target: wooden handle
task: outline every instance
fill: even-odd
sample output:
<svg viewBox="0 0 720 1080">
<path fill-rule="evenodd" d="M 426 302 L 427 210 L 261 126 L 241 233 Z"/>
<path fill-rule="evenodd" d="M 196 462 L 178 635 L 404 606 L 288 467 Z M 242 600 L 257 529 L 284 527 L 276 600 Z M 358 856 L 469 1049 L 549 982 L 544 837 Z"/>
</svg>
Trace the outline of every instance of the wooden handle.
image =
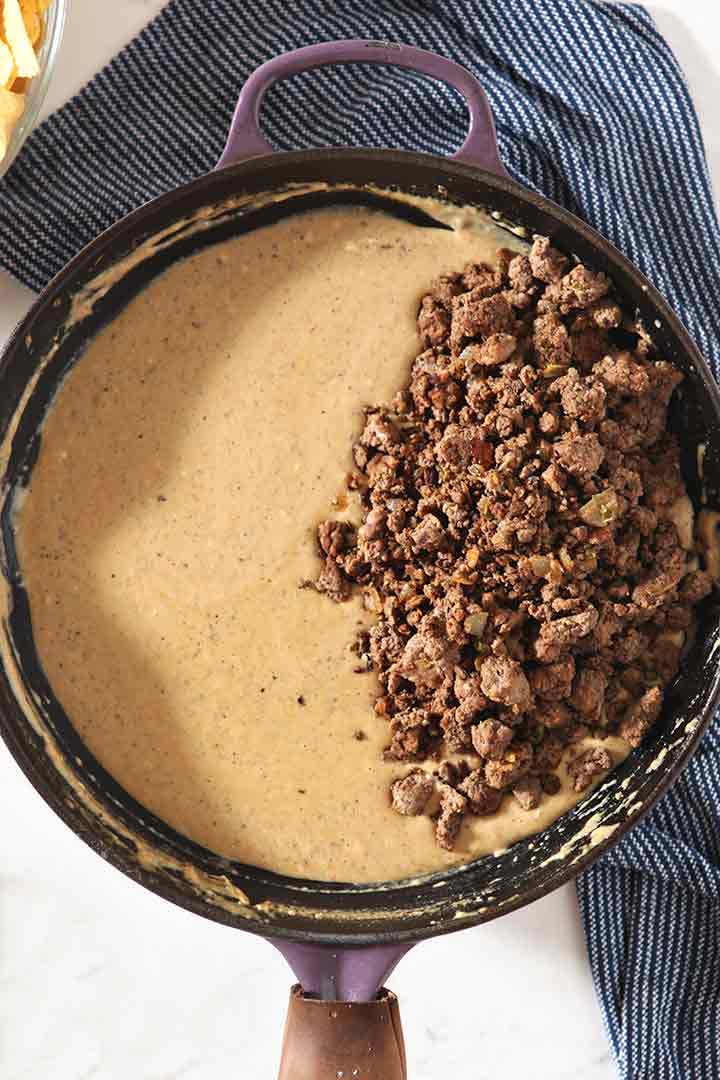
<svg viewBox="0 0 720 1080">
<path fill-rule="evenodd" d="M 343 1002 L 323 1001 L 305 997 L 300 986 L 296 985 L 291 990 L 283 1043 L 279 1080 L 407 1080 L 406 1057 L 398 1002 L 395 995 L 383 989 L 376 1000 L 369 1002 Z"/>
</svg>

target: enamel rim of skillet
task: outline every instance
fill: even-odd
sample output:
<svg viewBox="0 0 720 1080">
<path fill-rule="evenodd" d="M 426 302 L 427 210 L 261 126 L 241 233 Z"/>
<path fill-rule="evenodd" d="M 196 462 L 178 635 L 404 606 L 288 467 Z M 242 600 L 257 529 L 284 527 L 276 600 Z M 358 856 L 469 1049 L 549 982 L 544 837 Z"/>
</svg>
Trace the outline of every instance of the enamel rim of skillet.
<svg viewBox="0 0 720 1080">
<path fill-rule="evenodd" d="M 701 495 L 694 464 L 697 444 L 705 443 L 704 482 L 710 505 L 716 505 L 720 473 L 720 394 L 705 363 L 684 329 L 654 288 L 615 248 L 577 218 L 510 179 L 429 155 L 392 151 L 313 150 L 256 159 L 205 176 L 138 209 L 94 240 L 55 277 L 13 334 L 0 361 L 0 432 L 5 465 L 2 517 L 2 554 L 6 583 L 3 664 L 0 670 L 0 733 L 29 780 L 57 814 L 102 857 L 157 894 L 200 915 L 259 934 L 296 941 L 351 946 L 411 942 L 489 920 L 528 903 L 568 881 L 617 841 L 679 774 L 698 743 L 720 697 L 720 676 L 716 657 L 720 628 L 717 600 L 704 602 L 697 639 L 668 697 L 663 715 L 644 745 L 612 772 L 594 793 L 537 836 L 520 841 L 502 854 L 483 857 L 457 869 L 408 881 L 359 886 L 292 879 L 222 859 L 181 836 L 132 800 L 87 752 L 53 696 L 35 656 L 27 603 L 15 559 L 9 504 L 15 487 L 26 483 L 39 450 L 38 426 L 59 379 L 87 340 L 152 278 L 175 260 L 271 218 L 311 206 L 368 199 L 367 184 L 488 207 L 513 225 L 550 235 L 559 247 L 611 275 L 628 308 L 634 306 L 663 353 L 688 374 L 672 417 L 687 449 L 686 473 L 696 506 Z M 130 270 L 97 302 L 92 315 L 62 331 L 73 298 L 96 274 L 126 257 L 145 240 L 201 211 L 206 223 L 197 231 L 183 229 L 156 255 Z M 289 189 L 280 211 L 226 205 L 237 196 Z M 54 342 L 55 352 L 28 396 L 26 390 Z M 291 186 L 314 182 L 331 186 L 310 195 Z"/>
</svg>

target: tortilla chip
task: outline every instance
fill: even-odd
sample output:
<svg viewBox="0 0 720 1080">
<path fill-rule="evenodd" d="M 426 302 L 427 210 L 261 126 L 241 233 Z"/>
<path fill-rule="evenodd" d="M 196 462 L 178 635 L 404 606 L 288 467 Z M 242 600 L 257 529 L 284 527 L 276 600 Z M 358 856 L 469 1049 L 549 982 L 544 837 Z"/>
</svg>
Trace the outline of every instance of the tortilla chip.
<svg viewBox="0 0 720 1080">
<path fill-rule="evenodd" d="M 5 156 L 13 131 L 25 108 L 25 96 L 5 89 L 0 89 L 0 160 Z"/>
<path fill-rule="evenodd" d="M 25 27 L 29 38 L 33 46 L 36 46 L 40 39 L 42 28 L 42 22 L 38 6 L 38 0 L 19 0 Z"/>
<path fill-rule="evenodd" d="M 17 75 L 14 58 L 12 53 L 8 46 L 0 39 L 0 88 L 9 89 L 15 80 Z"/>
<path fill-rule="evenodd" d="M 0 162 L 5 157 L 14 130 L 25 108 L 25 96 L 29 83 L 39 72 L 39 65 L 35 49 L 41 42 L 45 27 L 43 14 L 50 7 L 50 0 L 0 0 Z"/>
<path fill-rule="evenodd" d="M 18 0 L 3 0 L 3 21 L 4 37 L 13 54 L 18 74 L 24 77 L 35 77 L 39 71 L 38 61 L 23 18 L 23 14 Z"/>
</svg>

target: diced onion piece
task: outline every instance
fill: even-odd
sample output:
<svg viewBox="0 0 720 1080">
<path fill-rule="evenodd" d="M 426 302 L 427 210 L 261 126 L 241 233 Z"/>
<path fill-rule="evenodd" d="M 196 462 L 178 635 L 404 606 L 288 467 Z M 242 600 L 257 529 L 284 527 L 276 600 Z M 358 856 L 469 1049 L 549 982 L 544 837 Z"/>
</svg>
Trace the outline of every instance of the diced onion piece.
<svg viewBox="0 0 720 1080">
<path fill-rule="evenodd" d="M 560 561 L 565 569 L 569 570 L 573 567 L 574 563 L 573 559 L 565 546 L 560 549 L 559 556 Z"/>
<path fill-rule="evenodd" d="M 620 508 L 616 492 L 611 487 L 594 496 L 580 508 L 579 515 L 586 524 L 596 527 L 607 526 L 619 517 Z"/>
<path fill-rule="evenodd" d="M 707 570 L 716 582 L 720 579 L 720 540 L 718 536 L 718 527 L 720 523 L 720 514 L 716 511 L 702 510 L 698 516 L 697 532 L 705 550 L 705 558 Z"/>
<path fill-rule="evenodd" d="M 686 550 L 690 550 L 693 545 L 694 517 L 694 510 L 688 495 L 682 495 L 672 503 L 667 513 L 668 518 L 675 525 L 681 545 Z"/>
<path fill-rule="evenodd" d="M 365 609 L 371 612 L 378 613 L 382 612 L 382 603 L 380 595 L 377 589 L 373 586 L 369 586 L 364 590 L 363 601 L 363 605 Z"/>
<path fill-rule="evenodd" d="M 487 613 L 481 612 L 467 616 L 464 622 L 464 628 L 467 633 L 473 636 L 480 637 L 483 633 L 487 623 L 488 617 Z"/>
<path fill-rule="evenodd" d="M 551 566 L 551 561 L 550 557 L 541 555 L 533 555 L 529 557 L 529 563 L 534 574 L 538 577 L 544 577 L 550 572 Z"/>
<path fill-rule="evenodd" d="M 466 554 L 466 563 L 470 569 L 474 569 L 478 565 L 480 553 L 478 547 L 471 547 Z"/>
</svg>

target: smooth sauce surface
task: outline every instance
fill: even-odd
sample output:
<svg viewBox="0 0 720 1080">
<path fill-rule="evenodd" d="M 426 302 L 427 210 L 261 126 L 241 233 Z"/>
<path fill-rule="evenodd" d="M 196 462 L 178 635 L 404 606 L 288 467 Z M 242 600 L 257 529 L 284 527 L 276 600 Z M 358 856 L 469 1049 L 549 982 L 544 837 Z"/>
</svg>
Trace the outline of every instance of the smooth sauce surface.
<svg viewBox="0 0 720 1080">
<path fill-rule="evenodd" d="M 38 652 L 54 691 L 83 739 L 105 768 L 140 802 L 187 836 L 226 856 L 295 876 L 358 882 L 395 879 L 460 863 L 538 830 L 578 799 L 567 788 L 528 814 L 509 799 L 494 817 L 468 819 L 454 854 L 437 847 L 429 818 L 400 818 L 389 807 L 388 783 L 405 769 L 381 761 L 388 730 L 371 709 L 377 688 L 372 674 L 355 675 L 350 645 L 363 614 L 357 601 L 339 606 L 297 583 L 318 574 L 314 526 L 332 512 L 331 499 L 342 491 L 363 405 L 389 399 L 404 382 L 419 347 L 414 324 L 419 298 L 439 272 L 489 260 L 510 238 L 478 217 L 474 227 L 452 230 L 424 229 L 376 211 L 340 208 L 308 212 L 205 250 L 159 277 L 96 337 L 66 380 L 47 418 L 29 492 L 18 515 L 18 552 L 29 596 Z"/>
</svg>

